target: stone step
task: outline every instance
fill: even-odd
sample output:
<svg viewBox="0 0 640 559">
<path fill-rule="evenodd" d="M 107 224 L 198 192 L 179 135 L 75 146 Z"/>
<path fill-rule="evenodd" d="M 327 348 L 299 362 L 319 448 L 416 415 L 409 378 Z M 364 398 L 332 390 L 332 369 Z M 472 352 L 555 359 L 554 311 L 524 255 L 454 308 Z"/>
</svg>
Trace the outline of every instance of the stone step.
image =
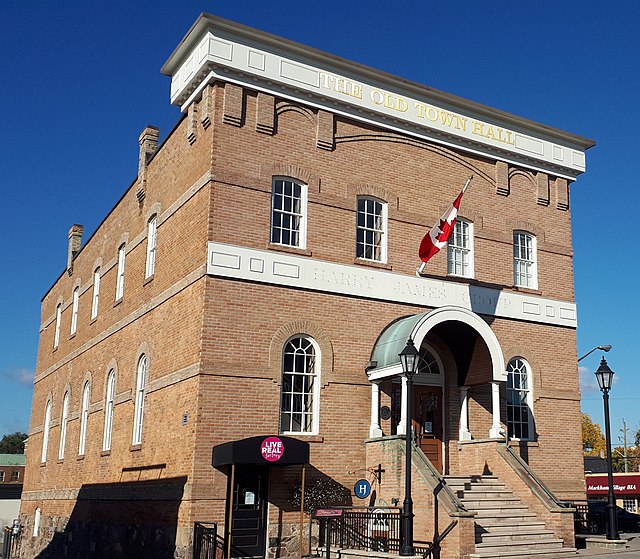
<svg viewBox="0 0 640 559">
<path fill-rule="evenodd" d="M 557 559 L 577 556 L 577 550 L 574 548 L 561 548 L 554 550 L 520 550 L 507 552 L 487 553 L 473 553 L 469 554 L 469 559 Z"/>
<path fill-rule="evenodd" d="M 472 509 L 474 510 L 479 509 L 502 508 L 526 507 L 520 499 L 512 497 L 500 499 L 484 499 L 473 496 L 460 499 L 467 509 Z"/>
<path fill-rule="evenodd" d="M 523 532 L 532 532 L 530 531 L 542 532 L 546 531 L 544 523 L 536 519 L 532 520 L 516 522 L 511 523 L 504 521 L 492 523 L 487 522 L 483 522 L 483 524 L 476 523 L 476 533 L 487 535 L 494 534 L 498 535 L 511 534 L 519 534 Z"/>
<path fill-rule="evenodd" d="M 520 539 L 536 541 L 549 538 L 555 538 L 554 534 L 551 530 L 531 528 L 527 528 L 516 531 L 498 531 L 490 532 L 476 531 L 476 536 L 481 538 L 481 542 L 508 542 Z"/>
<path fill-rule="evenodd" d="M 526 539 L 522 539 L 504 542 L 486 542 L 484 541 L 476 544 L 476 551 L 480 552 L 484 550 L 495 552 L 512 551 L 520 549 L 535 550 L 545 550 L 560 549 L 564 546 L 562 540 L 556 538 L 542 539 L 528 538 Z"/>
<path fill-rule="evenodd" d="M 459 498 L 480 499 L 494 499 L 513 498 L 513 492 L 505 489 L 490 489 L 476 490 L 463 489 L 459 490 L 455 490 Z"/>
<path fill-rule="evenodd" d="M 483 525 L 485 520 L 490 520 L 489 525 L 501 523 L 514 522 L 528 520 L 537 520 L 537 516 L 524 506 L 519 508 L 508 509 L 474 509 L 473 512 L 476 512 L 476 521 Z"/>
</svg>

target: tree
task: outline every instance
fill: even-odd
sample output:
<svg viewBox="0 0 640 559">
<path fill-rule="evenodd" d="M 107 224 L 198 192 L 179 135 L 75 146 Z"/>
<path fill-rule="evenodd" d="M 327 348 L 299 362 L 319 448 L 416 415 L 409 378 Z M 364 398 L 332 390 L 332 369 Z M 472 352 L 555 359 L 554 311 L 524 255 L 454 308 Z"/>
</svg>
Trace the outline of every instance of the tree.
<svg viewBox="0 0 640 559">
<path fill-rule="evenodd" d="M 0 453 L 9 454 L 24 454 L 24 444 L 28 434 L 21 432 L 16 432 L 14 433 L 4 435 L 0 441 Z"/>
<path fill-rule="evenodd" d="M 582 413 L 582 431 L 583 449 L 585 456 L 606 456 L 606 441 L 599 425 L 594 423 L 587 413 Z"/>
</svg>

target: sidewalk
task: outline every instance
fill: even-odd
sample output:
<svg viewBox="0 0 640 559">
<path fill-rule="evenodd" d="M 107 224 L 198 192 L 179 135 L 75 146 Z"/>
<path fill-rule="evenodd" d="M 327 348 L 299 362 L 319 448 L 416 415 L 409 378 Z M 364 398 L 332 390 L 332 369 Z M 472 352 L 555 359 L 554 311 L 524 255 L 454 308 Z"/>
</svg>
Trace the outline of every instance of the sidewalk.
<svg viewBox="0 0 640 559">
<path fill-rule="evenodd" d="M 577 557 L 582 558 L 588 558 L 611 559 L 615 558 L 626 559 L 640 559 L 640 533 L 629 534 L 623 533 L 621 535 L 621 539 L 626 539 L 628 542 L 625 548 L 618 550 L 604 549 L 600 548 L 590 549 L 578 549 Z"/>
</svg>

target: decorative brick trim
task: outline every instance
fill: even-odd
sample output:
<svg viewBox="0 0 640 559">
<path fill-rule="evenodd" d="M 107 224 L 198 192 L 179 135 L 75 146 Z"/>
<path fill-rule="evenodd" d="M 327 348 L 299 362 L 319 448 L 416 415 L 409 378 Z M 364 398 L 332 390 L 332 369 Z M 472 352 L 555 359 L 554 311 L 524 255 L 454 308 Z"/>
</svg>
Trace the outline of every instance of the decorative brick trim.
<svg viewBox="0 0 640 559">
<path fill-rule="evenodd" d="M 145 224 L 149 224 L 148 223 L 155 214 L 158 221 L 157 223 L 158 227 L 160 224 L 161 206 L 159 202 L 154 202 L 148 209 L 145 216 Z M 146 237 L 148 232 L 148 227 L 144 232 L 144 236 Z"/>
<path fill-rule="evenodd" d="M 315 115 L 311 110 L 304 106 L 295 104 L 288 101 L 278 101 L 276 104 L 276 118 L 283 114 L 287 112 L 294 112 L 299 114 L 303 116 L 312 124 L 316 124 L 316 119 Z"/>
<path fill-rule="evenodd" d="M 569 190 L 568 181 L 563 178 L 556 178 L 555 183 L 555 189 L 556 205 L 557 209 L 565 211 L 569 209 Z"/>
<path fill-rule="evenodd" d="M 536 177 L 534 176 L 532 172 L 518 168 L 514 168 L 509 171 L 509 191 L 511 188 L 511 182 L 515 176 L 522 176 L 530 182 L 533 187 L 536 187 L 537 185 Z"/>
<path fill-rule="evenodd" d="M 243 125 L 244 119 L 244 95 L 243 88 L 234 84 L 226 83 L 224 87 L 223 118 L 223 122 L 230 125 L 240 127 Z"/>
<path fill-rule="evenodd" d="M 211 125 L 212 116 L 214 112 L 215 90 L 213 86 L 210 84 L 203 88 L 199 111 L 201 124 L 205 130 Z"/>
<path fill-rule="evenodd" d="M 379 186 L 366 183 L 355 183 L 347 185 L 346 196 L 352 199 L 358 196 L 371 196 L 379 199 L 388 204 L 393 210 L 398 210 L 399 198 L 390 191 L 389 190 Z"/>
<path fill-rule="evenodd" d="M 256 104 L 256 131 L 264 134 L 273 135 L 275 131 L 275 98 L 271 95 L 259 92 L 257 95 Z"/>
<path fill-rule="evenodd" d="M 333 151 L 335 144 L 335 130 L 334 117 L 333 113 L 319 109 L 317 116 L 316 147 L 330 151 Z"/>
<path fill-rule="evenodd" d="M 542 368 L 540 362 L 532 351 L 530 347 L 519 344 L 510 344 L 502 347 L 503 354 L 505 362 L 505 367 L 508 366 L 509 361 L 519 357 L 525 360 L 530 367 L 530 371 L 532 383 L 533 399 L 537 402 L 540 398 L 540 393 L 542 389 Z M 534 412 L 535 417 L 535 409 Z"/>
<path fill-rule="evenodd" d="M 497 160 L 495 166 L 495 176 L 496 194 L 501 195 L 507 196 L 510 194 L 509 173 L 509 167 L 507 163 L 503 161 Z"/>
<path fill-rule="evenodd" d="M 305 335 L 313 338 L 320 348 L 321 356 L 321 371 L 319 371 L 319 375 L 322 385 L 326 385 L 331 379 L 334 368 L 334 361 L 333 350 L 331 342 L 324 330 L 314 323 L 307 320 L 300 320 L 288 323 L 282 326 L 277 330 L 272 339 L 269 350 L 269 368 L 273 381 L 280 385 L 282 372 L 282 354 L 285 343 L 291 338 L 297 335 Z"/>
<path fill-rule="evenodd" d="M 547 173 L 538 172 L 536 176 L 537 190 L 537 203 L 540 205 L 549 206 L 549 196 L 550 192 L 549 185 L 549 179 Z"/>
<path fill-rule="evenodd" d="M 195 142 L 197 138 L 198 110 L 198 103 L 194 102 L 189 105 L 188 111 L 187 122 L 187 139 L 191 145 Z"/>
<path fill-rule="evenodd" d="M 271 190 L 271 182 L 274 176 L 288 177 L 305 183 L 308 187 L 309 193 L 319 193 L 320 189 L 320 179 L 302 167 L 293 164 L 285 163 L 267 163 L 260 166 L 260 175 L 263 181 L 269 181 L 269 190 Z"/>
<path fill-rule="evenodd" d="M 539 242 L 544 242 L 545 238 L 545 231 L 538 225 L 526 220 L 519 219 L 515 220 L 510 220 L 506 222 L 507 231 L 509 229 L 516 231 L 523 231 L 528 232 L 534 234 L 537 238 Z"/>
</svg>

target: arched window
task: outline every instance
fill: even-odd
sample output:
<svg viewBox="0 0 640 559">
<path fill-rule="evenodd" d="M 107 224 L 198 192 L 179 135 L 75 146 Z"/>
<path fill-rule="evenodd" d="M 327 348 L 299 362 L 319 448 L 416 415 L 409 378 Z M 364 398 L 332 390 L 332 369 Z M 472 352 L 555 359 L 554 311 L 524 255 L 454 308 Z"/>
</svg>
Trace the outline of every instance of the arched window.
<svg viewBox="0 0 640 559">
<path fill-rule="evenodd" d="M 99 304 L 99 299 L 100 285 L 101 275 L 100 268 L 96 268 L 94 272 L 93 293 L 92 299 L 91 318 L 92 320 L 96 318 L 98 314 Z"/>
<path fill-rule="evenodd" d="M 59 303 L 56 308 L 55 328 L 54 341 L 54 349 L 58 347 L 60 338 L 61 319 L 62 305 L 63 304 Z"/>
<path fill-rule="evenodd" d="M 67 391 L 64 396 L 63 400 L 61 421 L 60 424 L 60 441 L 58 459 L 60 460 L 64 459 L 65 448 L 66 442 L 68 421 L 69 409 L 69 392 Z"/>
<path fill-rule="evenodd" d="M 111 449 L 111 442 L 113 422 L 114 413 L 115 385 L 115 372 L 112 368 L 108 374 L 106 386 L 105 405 L 105 410 L 104 427 L 102 451 L 108 451 Z"/>
<path fill-rule="evenodd" d="M 134 426 L 132 445 L 137 445 L 142 443 L 142 435 L 144 415 L 145 391 L 148 364 L 147 363 L 147 357 L 143 355 L 139 358 L 138 366 L 135 399 Z"/>
<path fill-rule="evenodd" d="M 529 365 L 522 357 L 517 357 L 510 360 L 507 367 L 507 374 L 508 372 L 506 395 L 507 403 L 507 425 L 509 439 L 530 440 L 534 439 L 534 431 L 532 405 L 531 374 Z"/>
<path fill-rule="evenodd" d="M 157 236 L 157 216 L 155 215 L 148 221 L 147 244 L 147 252 L 146 265 L 145 278 L 148 278 L 154 275 L 155 269 L 156 242 Z"/>
<path fill-rule="evenodd" d="M 77 329 L 78 318 L 79 304 L 79 287 L 76 287 L 73 292 L 72 301 L 72 310 L 71 325 L 71 329 L 70 334 L 73 335 L 76 333 Z"/>
<path fill-rule="evenodd" d="M 357 197 L 356 228 L 356 257 L 362 259 L 369 260 L 386 263 L 387 257 L 387 204 L 375 198 L 364 196 Z"/>
<path fill-rule="evenodd" d="M 318 407 L 319 385 L 318 379 L 319 367 L 319 351 L 313 340 L 302 336 L 291 338 L 286 344 L 283 351 L 282 368 L 281 407 L 280 432 L 285 433 L 317 433 L 318 427 Z"/>
<path fill-rule="evenodd" d="M 39 506 L 35 511 L 34 518 L 33 537 L 37 537 L 39 535 L 39 531 L 41 522 L 41 509 Z"/>
<path fill-rule="evenodd" d="M 473 277 L 473 228 L 472 223 L 462 219 L 457 219 L 454 228 L 454 230 L 448 242 L 448 274 L 463 277 Z"/>
<path fill-rule="evenodd" d="M 43 427 L 43 442 L 42 447 L 41 462 L 45 463 L 47 459 L 47 454 L 49 442 L 50 428 L 51 421 L 52 407 L 51 401 L 47 401 L 45 412 L 45 417 Z"/>
<path fill-rule="evenodd" d="M 85 455 L 86 436 L 87 434 L 90 399 L 90 382 L 88 381 L 84 384 L 82 399 L 80 431 L 79 450 L 79 455 Z"/>
<path fill-rule="evenodd" d="M 125 267 L 126 255 L 126 245 L 123 243 L 118 250 L 118 265 L 117 269 L 116 290 L 116 301 L 122 299 L 124 292 Z"/>
</svg>

